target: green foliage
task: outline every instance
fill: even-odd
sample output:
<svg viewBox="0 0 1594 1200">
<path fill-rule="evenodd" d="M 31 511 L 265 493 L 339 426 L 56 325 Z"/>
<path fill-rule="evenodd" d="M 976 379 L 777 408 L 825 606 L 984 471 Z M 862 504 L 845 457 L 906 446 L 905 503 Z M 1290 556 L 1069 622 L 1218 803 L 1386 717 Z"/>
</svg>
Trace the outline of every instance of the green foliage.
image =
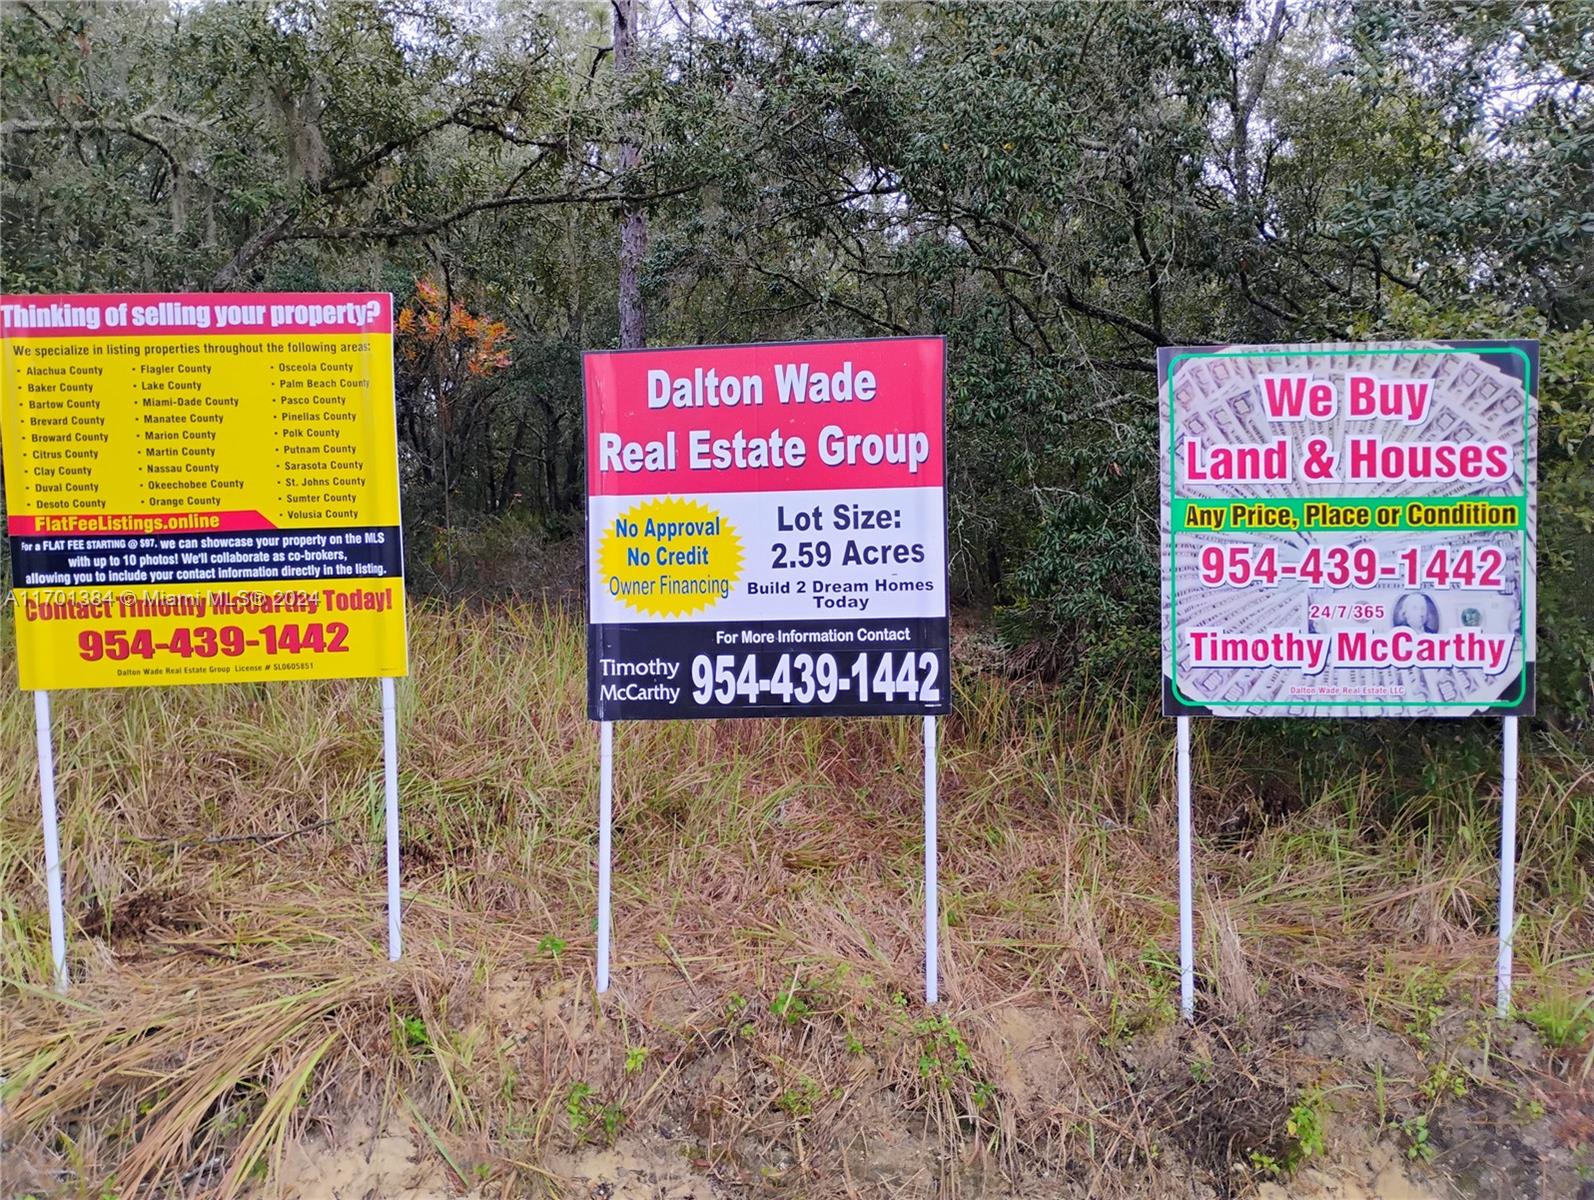
<svg viewBox="0 0 1594 1200">
<path fill-rule="evenodd" d="M 723 1012 L 723 1018 L 728 1029 L 734 1029 L 736 1036 L 746 1039 L 751 1038 L 757 1028 L 752 1021 L 744 1019 L 750 1003 L 746 997 L 739 993 L 732 993 L 725 1005 Z"/>
<path fill-rule="evenodd" d="M 1277 1157 L 1271 1154 L 1257 1150 L 1253 1150 L 1248 1153 L 1248 1158 L 1253 1171 L 1265 1178 L 1271 1178 L 1280 1175 L 1284 1169 L 1283 1165 Z"/>
<path fill-rule="evenodd" d="M 922 1082 L 934 1091 L 950 1095 L 963 1089 L 978 1110 L 990 1104 L 995 1100 L 995 1088 L 981 1077 L 965 1038 L 946 1015 L 937 1015 L 916 1020 L 910 1027 L 919 1044 L 918 1075 Z"/>
<path fill-rule="evenodd" d="M 777 1107 L 789 1115 L 796 1117 L 811 1115 L 816 1105 L 823 1097 L 823 1090 L 817 1082 L 807 1075 L 801 1075 L 795 1085 L 782 1091 L 775 1101 Z"/>
<path fill-rule="evenodd" d="M 1116 983 L 1109 1001 L 1105 1028 L 1099 1040 L 1104 1047 L 1111 1047 L 1128 1041 L 1143 1032 L 1168 1026 L 1176 1020 L 1178 1012 L 1176 1000 L 1179 983 L 1179 966 L 1176 958 L 1163 948 L 1151 946 L 1141 952 L 1136 969 L 1122 973 L 1117 963 L 1110 964 L 1111 974 Z M 1192 1063 L 1192 1076 L 1197 1084 L 1203 1081 L 1195 1076 L 1201 1069 L 1200 1063 Z"/>
<path fill-rule="evenodd" d="M 566 1097 L 565 1110 L 573 1132 L 579 1136 L 587 1128 L 589 1107 L 593 1093 L 593 1087 L 584 1081 L 578 1081 L 572 1085 Z"/>
<path fill-rule="evenodd" d="M 612 1142 L 624 1120 L 624 1110 L 616 1103 L 603 1101 L 586 1081 L 578 1081 L 572 1085 L 566 1095 L 565 1110 L 571 1131 L 579 1141 L 594 1131 L 601 1131 L 605 1142 Z"/>
<path fill-rule="evenodd" d="M 547 934 L 540 939 L 537 946 L 538 953 L 548 955 L 557 961 L 567 947 L 566 940 L 555 934 Z"/>
<path fill-rule="evenodd" d="M 1594 722 L 1594 594 L 1582 581 L 1594 553 L 1594 307 L 1587 248 L 1594 225 L 1594 102 L 1586 6 L 1345 4 L 1256 9 L 1171 4 L 771 4 L 733 0 L 692 21 L 659 9 L 627 75 L 614 70 L 607 8 L 586 5 L 456 4 L 439 0 L 56 4 L 0 7 L 5 291 L 379 288 L 412 305 L 423 280 L 447 307 L 504 327 L 509 363 L 482 376 L 449 373 L 432 354 L 400 354 L 398 400 L 410 577 L 417 589 L 484 596 L 576 584 L 579 557 L 557 549 L 582 523 L 584 452 L 579 353 L 617 341 L 615 213 L 641 205 L 650 231 L 643 283 L 652 345 L 941 331 L 950 337 L 950 568 L 959 599 L 993 609 L 1017 664 L 1152 694 L 1157 686 L 1159 570 L 1154 354 L 1159 345 L 1388 337 L 1538 336 L 1543 342 L 1538 690 L 1546 717 L 1575 731 Z M 1271 746 L 1335 759 L 1375 737 L 1298 722 Z M 644 129 L 641 163 L 622 167 L 617 148 L 632 128 Z"/>
<path fill-rule="evenodd" d="M 1432 1162 L 1437 1152 L 1430 1139 L 1427 1115 L 1422 1114 L 1403 1120 L 1400 1124 L 1400 1132 L 1406 1143 L 1406 1156 L 1410 1161 Z"/>
<path fill-rule="evenodd" d="M 1547 994 L 1522 1015 L 1537 1031 L 1547 1045 L 1558 1050 L 1578 1049 L 1594 1037 L 1594 995 L 1575 996 L 1567 992 L 1558 991 Z"/>
<path fill-rule="evenodd" d="M 417 1016 L 406 1016 L 399 1019 L 399 1032 L 404 1045 L 410 1050 L 428 1051 L 433 1047 L 429 1030 L 424 1020 Z"/>
<path fill-rule="evenodd" d="M 1144 693 L 1152 689 L 1160 672 L 1157 599 L 1160 576 L 1158 533 L 1154 520 L 1126 526 L 1119 514 L 1153 511 L 1157 471 L 1155 430 L 1144 424 L 1051 456 L 1046 488 L 1029 557 L 1013 574 L 1012 587 L 1022 598 L 1002 611 L 999 626 L 1012 639 L 1043 636 L 1054 649 L 1047 655 L 1054 669 L 1065 668 L 1080 676 L 1113 683 L 1128 682 Z"/>
<path fill-rule="evenodd" d="M 1410 973 L 1403 984 L 1403 993 L 1400 1006 L 1407 1015 L 1403 1029 L 1424 1051 L 1432 1045 L 1432 1030 L 1444 1010 L 1445 988 L 1443 982 L 1430 972 L 1419 969 Z"/>
<path fill-rule="evenodd" d="M 1431 1068 L 1428 1077 L 1419 1083 L 1419 1091 L 1430 1104 L 1436 1105 L 1441 1101 L 1448 1098 L 1463 1098 L 1468 1091 L 1465 1073 L 1449 1063 L 1436 1063 Z"/>
<path fill-rule="evenodd" d="M 1328 1111 L 1327 1096 L 1321 1088 L 1313 1087 L 1301 1093 L 1292 1105 L 1285 1120 L 1281 1138 L 1265 1149 L 1253 1149 L 1247 1152 L 1247 1161 L 1255 1174 L 1264 1178 L 1277 1178 L 1291 1175 L 1309 1158 L 1322 1155 L 1326 1148 L 1326 1119 Z"/>
<path fill-rule="evenodd" d="M 798 1025 L 813 1014 L 813 1007 L 800 993 L 794 984 L 792 987 L 782 990 L 771 1003 L 771 1012 L 789 1025 Z"/>
</svg>

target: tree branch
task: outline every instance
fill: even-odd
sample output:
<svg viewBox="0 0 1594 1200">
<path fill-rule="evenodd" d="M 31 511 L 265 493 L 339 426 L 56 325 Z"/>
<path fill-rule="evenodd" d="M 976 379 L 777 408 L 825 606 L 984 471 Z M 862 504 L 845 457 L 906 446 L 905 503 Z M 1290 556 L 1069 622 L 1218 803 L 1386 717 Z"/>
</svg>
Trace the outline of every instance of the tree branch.
<svg viewBox="0 0 1594 1200">
<path fill-rule="evenodd" d="M 274 238 L 279 242 L 311 240 L 328 241 L 368 239 L 375 240 L 394 240 L 427 235 L 438 232 L 465 218 L 477 213 L 521 207 L 537 207 L 564 204 L 645 204 L 695 191 L 703 185 L 696 181 L 675 187 L 646 193 L 578 191 L 546 194 L 497 197 L 464 205 L 450 212 L 427 221 L 380 226 L 314 227 L 298 229 Z"/>
<path fill-rule="evenodd" d="M 0 123 L 0 136 L 42 133 L 69 133 L 75 135 L 98 133 L 117 133 L 134 139 L 158 151 L 167 161 L 174 174 L 180 170 L 176 156 L 160 139 L 128 121 L 73 120 L 61 119 L 8 119 Z"/>
</svg>

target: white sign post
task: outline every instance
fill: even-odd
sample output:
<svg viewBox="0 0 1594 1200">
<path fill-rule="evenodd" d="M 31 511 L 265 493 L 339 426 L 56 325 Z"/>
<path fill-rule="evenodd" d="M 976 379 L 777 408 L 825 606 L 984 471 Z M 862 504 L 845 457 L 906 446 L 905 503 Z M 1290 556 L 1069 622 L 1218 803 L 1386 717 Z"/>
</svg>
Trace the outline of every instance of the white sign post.
<svg viewBox="0 0 1594 1200">
<path fill-rule="evenodd" d="M 790 716 L 919 716 L 925 719 L 925 996 L 933 1004 L 938 996 L 936 717 L 950 711 L 950 634 L 947 593 L 945 481 L 945 342 L 937 336 L 849 341 L 594 352 L 585 355 L 589 564 L 588 715 L 600 725 L 597 990 L 609 987 L 613 721 Z"/>
<path fill-rule="evenodd" d="M 54 766 L 50 699 L 47 691 L 40 690 L 34 693 L 45 859 L 48 913 L 55 988 L 64 993 L 68 984 L 66 952 L 64 907 Z"/>
<path fill-rule="evenodd" d="M 1497 1016 L 1502 1019 L 1510 1017 L 1513 946 L 1514 942 L 1514 894 L 1516 859 L 1518 762 L 1518 729 L 1515 715 L 1503 719 L 1502 742 L 1502 788 L 1497 977 Z"/>
<path fill-rule="evenodd" d="M 937 717 L 926 716 L 923 724 L 924 746 L 924 865 L 925 887 L 925 995 L 927 1005 L 938 1003 L 939 946 L 938 901 L 938 789 L 937 766 Z"/>
<path fill-rule="evenodd" d="M 1497 1006 L 1509 1012 L 1516 832 L 1517 717 L 1534 712 L 1537 343 L 1528 341 L 1431 342 L 1163 348 L 1158 353 L 1162 427 L 1163 713 L 1178 719 L 1181 1008 L 1193 1016 L 1193 881 L 1188 718 L 1193 717 L 1503 717 L 1504 727 Z"/>
<path fill-rule="evenodd" d="M 1176 771 L 1177 793 L 1180 974 L 1181 1013 L 1187 1021 L 1194 1016 L 1194 985 L 1195 973 L 1193 935 L 1194 915 L 1193 876 L 1193 842 L 1191 792 L 1190 725 L 1188 716 L 1178 716 L 1176 720 Z"/>
<path fill-rule="evenodd" d="M 399 830 L 399 798 L 398 785 L 395 680 L 385 676 L 381 681 L 382 715 L 383 719 L 386 862 L 387 884 L 388 954 L 390 961 L 398 961 L 402 952 Z"/>
<path fill-rule="evenodd" d="M 610 966 L 612 859 L 613 722 L 603 721 L 599 723 L 600 741 L 600 772 L 596 975 L 596 989 L 599 994 L 606 993 L 609 986 Z"/>
</svg>

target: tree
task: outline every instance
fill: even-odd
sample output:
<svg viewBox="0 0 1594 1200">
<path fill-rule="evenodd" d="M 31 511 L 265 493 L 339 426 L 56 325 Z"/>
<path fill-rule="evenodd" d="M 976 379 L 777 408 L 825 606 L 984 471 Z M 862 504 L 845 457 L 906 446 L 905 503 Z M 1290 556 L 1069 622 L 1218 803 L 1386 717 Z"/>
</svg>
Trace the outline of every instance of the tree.
<svg viewBox="0 0 1594 1200">
<path fill-rule="evenodd" d="M 473 516 L 525 520 L 552 537 L 578 526 L 583 509 L 579 352 L 606 346 L 941 332 L 951 337 L 951 507 L 954 581 L 961 599 L 995 606 L 1006 633 L 1055 665 L 1114 672 L 1155 659 L 1158 559 L 1153 361 L 1158 345 L 1417 334 L 1484 319 L 1575 347 L 1594 312 L 1587 241 L 1594 228 L 1594 21 L 1587 6 L 1501 0 L 1437 8 L 1362 1 L 1227 0 L 1130 4 L 802 4 L 504 0 L 463 9 L 447 0 L 276 0 L 258 5 L 215 1 L 177 5 L 11 4 L 0 15 L 10 52 L 0 65 L 7 290 L 384 287 L 418 315 L 433 303 L 414 284 L 429 279 L 443 309 L 505 324 L 514 361 L 481 378 L 404 368 L 412 534 Z M 1586 467 L 1586 438 L 1545 451 L 1546 486 Z M 1576 595 L 1571 558 L 1546 542 L 1545 591 Z M 1570 606 L 1552 653 L 1575 657 L 1591 619 Z M 1544 668 L 1568 694 L 1588 695 L 1571 660 Z M 1552 385 L 1575 430 L 1583 408 L 1576 388 Z"/>
</svg>

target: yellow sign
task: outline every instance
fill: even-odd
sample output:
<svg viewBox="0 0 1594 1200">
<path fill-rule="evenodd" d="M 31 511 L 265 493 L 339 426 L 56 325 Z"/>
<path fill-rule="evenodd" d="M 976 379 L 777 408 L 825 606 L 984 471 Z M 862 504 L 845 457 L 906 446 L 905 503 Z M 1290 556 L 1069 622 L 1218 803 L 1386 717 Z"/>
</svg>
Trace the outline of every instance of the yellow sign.
<svg viewBox="0 0 1594 1200">
<path fill-rule="evenodd" d="M 599 572 L 610 595 L 639 613 L 678 617 L 705 608 L 729 595 L 741 577 L 743 558 L 740 537 L 718 512 L 700 501 L 675 497 L 645 500 L 620 514 L 602 537 L 598 550 Z"/>
<path fill-rule="evenodd" d="M 394 402 L 391 299 L 385 295 L 216 295 L 0 296 L 0 414 L 20 685 L 30 690 L 404 675 L 407 663 Z"/>
</svg>

